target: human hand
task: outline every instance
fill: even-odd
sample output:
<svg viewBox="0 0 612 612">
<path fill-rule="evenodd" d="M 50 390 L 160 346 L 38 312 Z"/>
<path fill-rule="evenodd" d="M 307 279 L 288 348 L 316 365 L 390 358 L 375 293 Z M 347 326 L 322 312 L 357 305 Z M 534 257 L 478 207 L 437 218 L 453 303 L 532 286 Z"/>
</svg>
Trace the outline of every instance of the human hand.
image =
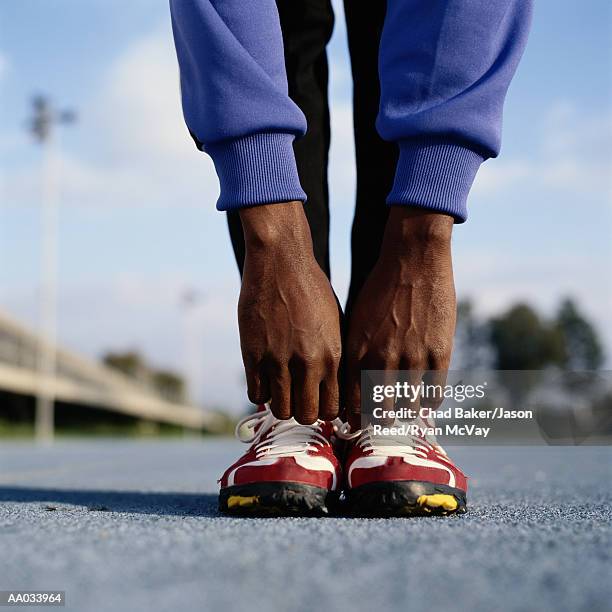
<svg viewBox="0 0 612 612">
<path fill-rule="evenodd" d="M 396 206 L 391 208 L 379 259 L 360 292 L 350 316 L 348 335 L 344 351 L 346 362 L 344 389 L 348 419 L 354 430 L 360 428 L 360 370 L 410 370 L 417 374 L 426 370 L 436 370 L 432 384 L 444 384 L 451 356 L 456 316 L 456 301 L 452 267 L 451 238 L 453 219 L 449 216 L 413 208 Z"/>
<path fill-rule="evenodd" d="M 339 309 L 330 283 L 314 258 L 310 230 L 300 201 L 244 208 L 240 212 L 245 237 L 246 253 L 238 310 L 241 346 L 250 402 L 258 404 L 270 401 L 273 414 L 280 419 L 295 417 L 298 422 L 309 425 L 318 419 L 331 420 L 338 414 L 338 370 L 341 352 Z"/>
</svg>

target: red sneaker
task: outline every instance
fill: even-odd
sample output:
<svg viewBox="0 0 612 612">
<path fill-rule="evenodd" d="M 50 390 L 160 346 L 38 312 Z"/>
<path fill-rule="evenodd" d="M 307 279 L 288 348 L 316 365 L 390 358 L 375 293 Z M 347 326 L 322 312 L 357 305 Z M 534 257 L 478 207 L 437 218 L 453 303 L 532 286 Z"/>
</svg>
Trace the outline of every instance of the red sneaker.
<svg viewBox="0 0 612 612">
<path fill-rule="evenodd" d="M 257 412 L 242 419 L 236 427 L 236 436 L 244 442 L 252 443 L 248 451 L 226 470 L 220 480 L 219 511 L 235 514 L 268 515 L 326 515 L 337 499 L 341 476 L 340 463 L 334 452 L 334 425 L 328 422 L 318 421 L 311 425 L 301 425 L 295 419 L 277 420 L 268 407 L 262 405 Z"/>
<path fill-rule="evenodd" d="M 435 439 L 409 435 L 391 438 L 373 435 L 371 427 L 347 436 L 346 427 L 339 432 L 340 437 L 351 440 L 345 464 L 345 495 L 349 513 L 365 516 L 403 516 L 437 514 L 464 513 L 466 509 L 467 477 L 452 461 Z"/>
</svg>

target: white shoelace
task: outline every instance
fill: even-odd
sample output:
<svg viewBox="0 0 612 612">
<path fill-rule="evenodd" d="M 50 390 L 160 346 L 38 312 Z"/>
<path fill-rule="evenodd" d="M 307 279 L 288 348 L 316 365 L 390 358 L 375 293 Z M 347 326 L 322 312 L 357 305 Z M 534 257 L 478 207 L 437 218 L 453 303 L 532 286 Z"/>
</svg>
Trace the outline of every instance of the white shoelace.
<svg viewBox="0 0 612 612">
<path fill-rule="evenodd" d="M 237 423 L 235 433 L 237 438 L 245 443 L 255 443 L 255 451 L 258 459 L 264 456 L 285 457 L 292 456 L 299 453 L 303 454 L 329 444 L 328 440 L 321 434 L 323 421 L 319 420 L 310 425 L 302 425 L 293 418 L 286 420 L 278 420 L 267 405 L 265 410 L 246 416 Z M 349 424 L 337 419 L 333 422 L 334 433 L 340 438 L 346 440 L 357 439 L 356 444 L 371 456 L 395 456 L 399 457 L 414 456 L 425 458 L 430 450 L 434 450 L 443 457 L 447 455 L 443 448 L 433 439 L 429 440 L 416 435 L 390 436 L 374 435 L 371 426 L 351 433 Z M 271 434 L 262 439 L 267 432 Z"/>
<path fill-rule="evenodd" d="M 236 426 L 235 434 L 238 439 L 246 443 L 255 443 L 255 451 L 258 459 L 263 456 L 288 457 L 299 453 L 303 454 L 330 444 L 322 433 L 323 421 L 319 420 L 310 425 L 302 425 L 293 418 L 286 420 L 278 420 L 267 405 L 265 410 L 247 416 L 240 420 Z M 267 432 L 271 432 L 266 438 L 261 440 Z M 243 433 L 243 427 L 248 433 Z"/>
<path fill-rule="evenodd" d="M 369 456 L 391 456 L 396 457 L 417 456 L 425 459 L 428 451 L 433 450 L 443 457 L 447 456 L 446 452 L 437 442 L 433 436 L 426 438 L 409 434 L 398 436 L 391 436 L 375 435 L 371 426 L 351 433 L 348 423 L 336 430 L 337 436 L 348 441 L 357 438 L 356 445 L 363 449 Z"/>
</svg>

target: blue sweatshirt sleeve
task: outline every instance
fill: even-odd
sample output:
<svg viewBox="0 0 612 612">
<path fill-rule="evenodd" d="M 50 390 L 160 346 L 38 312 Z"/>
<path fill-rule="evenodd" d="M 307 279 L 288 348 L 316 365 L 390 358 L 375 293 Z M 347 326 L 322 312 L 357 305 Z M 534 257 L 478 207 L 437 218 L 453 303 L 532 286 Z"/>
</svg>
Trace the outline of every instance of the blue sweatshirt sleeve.
<svg viewBox="0 0 612 612">
<path fill-rule="evenodd" d="M 466 199 L 479 166 L 486 159 L 499 153 L 504 98 L 526 43 L 531 14 L 531 0 L 389 0 L 381 42 L 379 64 L 381 99 L 377 128 L 383 139 L 398 142 L 400 152 L 394 184 L 387 200 L 387 204 L 417 206 L 453 215 L 458 223 L 467 219 Z"/>
<path fill-rule="evenodd" d="M 299 108 L 289 98 L 279 17 L 274 0 L 170 0 L 174 39 L 179 63 L 183 112 L 188 128 L 197 145 L 212 157 L 222 190 L 216 207 L 220 210 L 229 210 L 251 205 L 307 199 L 299 182 L 292 141 L 306 132 L 306 120 Z"/>
</svg>

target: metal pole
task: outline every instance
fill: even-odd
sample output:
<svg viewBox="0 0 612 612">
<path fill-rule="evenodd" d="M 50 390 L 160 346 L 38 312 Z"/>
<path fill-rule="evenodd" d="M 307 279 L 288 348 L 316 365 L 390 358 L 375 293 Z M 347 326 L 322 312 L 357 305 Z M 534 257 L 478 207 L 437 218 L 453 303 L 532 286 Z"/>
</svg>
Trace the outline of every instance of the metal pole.
<svg viewBox="0 0 612 612">
<path fill-rule="evenodd" d="M 199 333 L 198 314 L 198 309 L 201 304 L 202 297 L 196 290 L 186 290 L 181 297 L 181 303 L 183 315 L 183 367 L 185 374 L 185 380 L 188 402 L 193 404 L 198 405 L 198 393 L 200 392 L 202 364 L 201 353 L 201 338 Z"/>
<path fill-rule="evenodd" d="M 192 315 L 193 305 L 198 299 L 192 291 L 185 291 L 180 299 L 182 322 L 183 358 L 182 369 L 185 387 L 185 398 L 186 403 L 191 404 L 193 399 L 193 382 L 192 378 L 194 362 L 194 354 L 192 320 Z M 183 427 L 182 433 L 183 437 L 188 439 L 193 437 L 194 433 L 187 427 Z"/>
<path fill-rule="evenodd" d="M 42 224 L 40 305 L 40 327 L 37 365 L 38 375 L 38 389 L 36 401 L 35 426 L 35 437 L 41 441 L 51 441 L 54 436 L 54 421 L 57 339 L 57 307 L 58 211 L 59 159 L 58 148 L 55 138 L 55 125 L 73 123 L 77 117 L 73 111 L 56 112 L 49 101 L 45 96 L 38 96 L 33 99 L 33 115 L 30 126 L 31 133 L 42 146 L 41 220 Z"/>
<path fill-rule="evenodd" d="M 47 138 L 42 142 L 43 158 L 42 185 L 42 212 L 41 284 L 40 307 L 40 343 L 38 357 L 38 375 L 39 385 L 36 406 L 35 429 L 36 438 L 41 441 L 51 441 L 54 436 L 54 418 L 57 328 L 57 258 L 58 190 L 58 167 L 57 152 L 52 132 L 50 130 Z"/>
</svg>

